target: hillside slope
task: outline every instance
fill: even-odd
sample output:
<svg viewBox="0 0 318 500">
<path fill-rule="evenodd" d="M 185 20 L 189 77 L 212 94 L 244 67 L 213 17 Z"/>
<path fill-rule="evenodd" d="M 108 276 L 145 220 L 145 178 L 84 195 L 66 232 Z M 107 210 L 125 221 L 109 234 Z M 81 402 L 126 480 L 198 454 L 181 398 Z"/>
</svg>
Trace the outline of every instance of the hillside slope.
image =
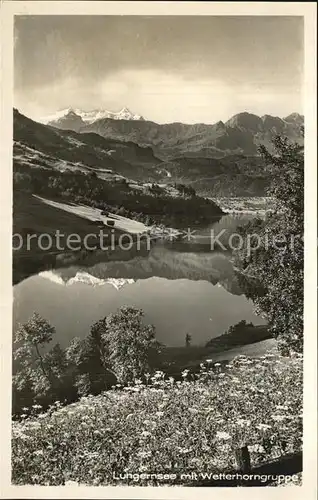
<svg viewBox="0 0 318 500">
<path fill-rule="evenodd" d="M 34 121 L 14 110 L 14 160 L 18 163 L 24 163 L 28 162 L 34 165 L 45 166 L 49 162 L 52 168 L 63 169 L 63 162 L 69 162 L 69 169 L 85 170 L 89 167 L 95 170 L 109 169 L 119 174 L 128 176 L 133 179 L 158 179 L 155 166 L 161 162 L 155 157 L 150 147 L 141 147 L 134 143 L 127 141 L 123 142 L 111 139 L 106 139 L 94 133 L 79 134 L 71 130 L 61 130 Z M 65 169 L 68 166 L 64 164 Z"/>
</svg>

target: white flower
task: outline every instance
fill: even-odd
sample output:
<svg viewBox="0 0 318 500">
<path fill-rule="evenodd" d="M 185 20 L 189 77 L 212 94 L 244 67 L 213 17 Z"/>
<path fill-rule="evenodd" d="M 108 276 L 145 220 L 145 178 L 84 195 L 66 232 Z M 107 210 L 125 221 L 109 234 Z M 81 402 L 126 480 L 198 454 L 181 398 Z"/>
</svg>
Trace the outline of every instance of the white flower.
<svg viewBox="0 0 318 500">
<path fill-rule="evenodd" d="M 164 416 L 164 412 L 160 411 L 159 411 L 155 413 L 157 414 L 156 415 L 159 417 Z"/>
<path fill-rule="evenodd" d="M 139 457 L 142 458 L 150 458 L 152 454 L 151 451 L 140 451 L 138 454 Z"/>
<path fill-rule="evenodd" d="M 43 450 L 36 450 L 34 453 L 34 455 L 38 456 L 43 455 Z"/>
<path fill-rule="evenodd" d="M 272 415 L 271 418 L 275 421 L 282 421 L 287 418 L 285 417 L 287 416 L 281 415 Z"/>
<path fill-rule="evenodd" d="M 256 428 L 260 430 L 264 430 L 272 428 L 271 427 L 271 426 L 267 424 L 261 424 L 263 423 L 256 425 Z"/>
<path fill-rule="evenodd" d="M 186 454 L 191 452 L 191 449 L 187 448 L 178 448 L 179 453 Z"/>
<path fill-rule="evenodd" d="M 148 431 L 142 431 L 141 436 L 143 437 L 147 437 L 151 436 L 151 433 Z"/>
<path fill-rule="evenodd" d="M 221 363 L 215 363 L 214 366 L 217 367 L 221 366 Z M 209 360 L 211 363 L 212 361 L 213 360 Z M 208 360 L 207 360 L 207 361 L 208 361 Z"/>
<path fill-rule="evenodd" d="M 250 420 L 240 419 L 237 421 L 237 425 L 241 426 L 242 427 L 249 426 L 251 425 L 251 421 Z"/>
<path fill-rule="evenodd" d="M 146 465 L 141 465 L 139 468 L 140 472 L 144 472 L 148 470 L 148 466 Z"/>
<path fill-rule="evenodd" d="M 198 413 L 198 409 L 196 408 L 189 408 L 189 412 L 192 413 Z"/>
<path fill-rule="evenodd" d="M 248 448 L 250 452 L 263 453 L 265 452 L 265 450 L 263 446 L 258 444 L 254 444 L 256 445 L 248 446 Z"/>
<path fill-rule="evenodd" d="M 216 438 L 220 439 L 224 439 L 226 440 L 231 439 L 231 438 L 230 434 L 226 433 L 227 432 L 217 431 L 216 436 Z"/>
</svg>

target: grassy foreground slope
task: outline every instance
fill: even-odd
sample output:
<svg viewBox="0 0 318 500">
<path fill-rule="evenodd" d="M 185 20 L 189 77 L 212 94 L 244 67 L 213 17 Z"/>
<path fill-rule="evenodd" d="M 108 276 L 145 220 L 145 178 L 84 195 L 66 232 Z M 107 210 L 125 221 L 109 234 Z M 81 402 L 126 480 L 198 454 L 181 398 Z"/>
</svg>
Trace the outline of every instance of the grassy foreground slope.
<svg viewBox="0 0 318 500">
<path fill-rule="evenodd" d="M 252 465 L 271 460 L 275 457 L 300 451 L 302 444 L 302 355 L 297 355 L 287 358 L 269 353 L 258 359 L 250 359 L 244 356 L 237 357 L 223 369 L 217 364 L 206 362 L 199 374 L 191 380 L 188 371 L 183 372 L 183 381 L 167 380 L 162 372 L 158 372 L 143 384 L 137 380 L 134 386 L 123 388 L 119 387 L 98 396 L 82 398 L 79 402 L 62 408 L 59 402 L 45 414 L 33 415 L 40 408 L 25 409 L 24 422 L 13 422 L 12 459 L 12 480 L 14 484 L 61 485 L 67 484 L 104 485 L 132 484 L 141 485 L 165 484 L 170 485 L 180 482 L 181 474 L 194 472 L 199 473 L 232 470 L 235 465 L 235 448 L 245 445 L 249 447 Z M 146 475 L 170 473 L 170 479 L 155 481 Z M 145 474 L 136 481 L 128 474 Z"/>
</svg>

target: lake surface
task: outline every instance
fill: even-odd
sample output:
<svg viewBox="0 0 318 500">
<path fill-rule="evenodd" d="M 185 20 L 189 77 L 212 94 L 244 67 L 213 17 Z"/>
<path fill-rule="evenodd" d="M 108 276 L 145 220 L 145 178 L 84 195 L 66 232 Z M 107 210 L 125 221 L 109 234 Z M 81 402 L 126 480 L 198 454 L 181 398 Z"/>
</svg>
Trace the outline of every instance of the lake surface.
<svg viewBox="0 0 318 500">
<path fill-rule="evenodd" d="M 133 305 L 142 309 L 145 314 L 145 322 L 154 324 L 157 338 L 169 346 L 184 346 L 185 334 L 190 333 L 194 344 L 203 344 L 210 339 L 222 334 L 231 326 L 243 319 L 258 324 L 264 324 L 263 320 L 254 314 L 253 304 L 243 294 L 231 261 L 231 251 L 211 250 L 210 238 L 212 229 L 216 235 L 223 230 L 222 237 L 224 242 L 248 217 L 231 215 L 224 217 L 207 228 L 196 232 L 191 238 L 176 242 L 157 241 L 148 249 L 137 250 L 115 253 L 111 256 L 96 252 L 87 256 L 74 256 L 69 262 L 57 257 L 53 264 L 40 266 L 39 272 L 30 271 L 28 276 L 14 286 L 13 325 L 26 321 L 35 310 L 56 328 L 55 340 L 66 346 L 74 336 L 85 337 L 88 333 L 92 324 L 123 305 Z"/>
</svg>

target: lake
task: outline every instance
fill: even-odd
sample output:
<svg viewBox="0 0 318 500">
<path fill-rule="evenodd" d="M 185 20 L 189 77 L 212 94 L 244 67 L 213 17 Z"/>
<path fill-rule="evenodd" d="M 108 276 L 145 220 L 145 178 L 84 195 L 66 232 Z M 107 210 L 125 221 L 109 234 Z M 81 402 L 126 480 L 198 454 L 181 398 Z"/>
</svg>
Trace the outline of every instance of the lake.
<svg viewBox="0 0 318 500">
<path fill-rule="evenodd" d="M 264 324 L 263 320 L 254 313 L 253 303 L 246 298 L 239 286 L 238 280 L 231 261 L 231 251 L 211 250 L 210 240 L 211 230 L 216 234 L 223 230 L 222 237 L 224 242 L 235 231 L 236 227 L 252 217 L 240 215 L 226 215 L 203 230 L 196 231 L 190 240 L 186 239 L 176 242 L 157 241 L 152 243 L 150 249 L 116 252 L 111 256 L 96 252 L 83 256 L 74 255 L 65 259 L 57 255 L 53 263 L 37 262 L 37 267 L 32 263 L 30 271 L 26 270 L 24 278 L 14 286 L 13 325 L 26 321 L 35 310 L 56 328 L 56 340 L 65 347 L 74 336 L 83 337 L 87 335 L 92 324 L 123 305 L 133 305 L 142 309 L 145 314 L 145 322 L 155 325 L 157 339 L 169 346 L 179 346 L 184 345 L 186 333 L 191 333 L 193 344 L 203 344 L 211 338 L 221 335 L 231 326 L 244 319 L 257 325 Z"/>
</svg>

